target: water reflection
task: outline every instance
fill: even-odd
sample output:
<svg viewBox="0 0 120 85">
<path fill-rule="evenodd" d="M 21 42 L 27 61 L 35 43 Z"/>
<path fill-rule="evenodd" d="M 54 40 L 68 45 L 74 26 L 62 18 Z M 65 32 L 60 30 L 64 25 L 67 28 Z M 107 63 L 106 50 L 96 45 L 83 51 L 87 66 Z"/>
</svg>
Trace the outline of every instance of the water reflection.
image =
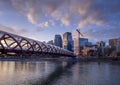
<svg viewBox="0 0 120 85">
<path fill-rule="evenodd" d="M 55 67 L 56 67 L 55 64 L 54 64 L 50 62 L 45 62 L 41 61 L 43 62 L 0 62 L 0 85 L 9 85 L 7 84 L 12 85 L 17 85 L 15 84 L 20 85 L 29 85 L 29 81 L 31 81 L 36 80 L 41 78 L 42 79 L 46 77 L 53 71 L 54 71 Z"/>
<path fill-rule="evenodd" d="M 60 76 L 62 77 L 56 81 L 53 85 L 120 85 L 120 75 L 119 77 L 120 73 L 120 66 L 119 66 L 120 64 L 116 65 L 114 65 L 110 63 L 106 62 L 107 63 L 102 63 L 98 64 L 97 62 L 90 62 L 88 63 L 78 63 L 73 66 L 71 67 L 73 68 L 69 68 L 64 74 L 65 75 Z"/>
<path fill-rule="evenodd" d="M 0 85 L 119 85 L 120 81 L 120 64 L 113 64 L 106 62 L 107 63 L 101 62 L 103 63 L 91 62 L 77 63 L 73 64 L 69 64 L 66 62 L 62 62 L 58 63 L 45 61 L 35 62 L 2 62 L 1 60 L 0 65 Z"/>
</svg>

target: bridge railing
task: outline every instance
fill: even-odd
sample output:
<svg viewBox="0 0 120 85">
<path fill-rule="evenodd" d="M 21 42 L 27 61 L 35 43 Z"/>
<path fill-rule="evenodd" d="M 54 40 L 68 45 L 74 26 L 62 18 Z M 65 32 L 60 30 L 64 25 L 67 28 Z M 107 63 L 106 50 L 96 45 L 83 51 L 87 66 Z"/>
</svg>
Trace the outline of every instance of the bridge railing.
<svg viewBox="0 0 120 85">
<path fill-rule="evenodd" d="M 73 52 L 71 52 L 62 48 L 52 45 L 46 44 L 42 42 L 27 38 L 13 34 L 7 32 L 1 31 L 0 32 L 0 51 L 1 53 L 12 52 L 16 52 L 14 53 L 20 52 L 18 53 L 22 52 L 20 53 L 25 52 L 40 53 L 52 54 L 56 55 L 55 54 L 59 55 L 70 56 L 74 56 Z"/>
</svg>

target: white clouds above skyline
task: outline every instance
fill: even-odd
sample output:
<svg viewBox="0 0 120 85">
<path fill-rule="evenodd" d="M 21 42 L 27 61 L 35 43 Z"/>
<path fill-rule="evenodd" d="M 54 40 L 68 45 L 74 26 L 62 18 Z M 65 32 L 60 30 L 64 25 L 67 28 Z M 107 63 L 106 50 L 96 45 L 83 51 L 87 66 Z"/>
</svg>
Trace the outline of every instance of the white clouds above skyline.
<svg viewBox="0 0 120 85">
<path fill-rule="evenodd" d="M 26 17 L 29 23 L 36 27 L 35 30 L 41 30 L 46 29 L 53 26 L 57 25 L 57 26 L 62 24 L 63 25 L 66 27 L 70 28 L 74 24 L 76 27 L 73 28 L 85 28 L 80 30 L 83 30 L 83 32 L 87 29 L 90 31 L 87 31 L 86 36 L 90 36 L 93 37 L 92 35 L 96 36 L 92 33 L 95 32 L 97 30 L 100 34 L 102 31 L 106 31 L 106 33 L 110 34 L 109 31 L 116 30 L 118 30 L 120 33 L 118 26 L 120 26 L 120 17 L 120 1 L 118 0 L 96 0 L 0 0 L 0 12 L 4 13 L 4 11 L 8 11 L 15 12 L 19 13 Z M 88 29 L 92 28 L 92 31 Z M 118 36 L 117 33 L 114 35 Z M 100 30 L 101 28 L 105 28 L 101 30 Z M 107 37 L 108 37 L 108 35 L 104 35 Z M 111 29 L 110 26 L 113 26 Z M 109 27 L 106 25 L 110 25 Z M 59 21 L 59 25 L 58 23 Z M 96 26 L 93 26 L 94 25 Z"/>
<path fill-rule="evenodd" d="M 0 0 L 1 4 L 7 5 L 8 7 L 12 7 L 9 9 L 15 9 L 19 12 L 25 15 L 31 23 L 35 22 L 35 20 L 43 18 L 47 15 L 50 17 L 52 16 L 52 19 L 57 18 L 57 20 L 64 21 L 60 19 L 66 19 L 66 13 L 68 18 L 69 16 L 69 19 L 67 18 L 68 21 L 71 22 L 71 18 L 74 18 L 73 14 L 74 15 L 78 13 L 80 16 L 77 17 L 81 17 L 81 18 L 78 23 L 79 24 L 80 22 L 86 24 L 84 23 L 88 23 L 85 25 L 92 24 L 98 24 L 107 20 L 109 18 L 108 15 L 110 16 L 114 14 L 119 12 L 120 5 L 119 3 L 120 1 L 118 0 L 114 0 L 114 2 L 111 0 L 109 0 L 107 3 L 107 0 L 100 0 L 102 1 L 96 0 L 64 0 Z M 8 6 L 9 5 L 11 6 Z"/>
</svg>

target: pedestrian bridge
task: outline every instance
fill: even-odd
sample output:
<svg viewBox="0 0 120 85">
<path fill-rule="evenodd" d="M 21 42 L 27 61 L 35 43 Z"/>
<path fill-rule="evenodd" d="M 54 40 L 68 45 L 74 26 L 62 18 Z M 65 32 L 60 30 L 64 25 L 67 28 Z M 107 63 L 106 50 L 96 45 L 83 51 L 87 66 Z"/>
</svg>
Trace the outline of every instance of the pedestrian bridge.
<svg viewBox="0 0 120 85">
<path fill-rule="evenodd" d="M 62 48 L 52 45 L 48 44 L 35 40 L 27 38 L 13 34 L 7 32 L 1 31 L 0 32 L 0 55 L 6 54 L 11 55 L 16 55 L 20 54 L 18 55 L 27 54 L 34 55 L 32 54 L 39 55 L 43 54 L 46 55 L 51 55 L 64 56 L 72 57 L 76 56 L 72 53 L 74 52 L 71 52 Z"/>
</svg>

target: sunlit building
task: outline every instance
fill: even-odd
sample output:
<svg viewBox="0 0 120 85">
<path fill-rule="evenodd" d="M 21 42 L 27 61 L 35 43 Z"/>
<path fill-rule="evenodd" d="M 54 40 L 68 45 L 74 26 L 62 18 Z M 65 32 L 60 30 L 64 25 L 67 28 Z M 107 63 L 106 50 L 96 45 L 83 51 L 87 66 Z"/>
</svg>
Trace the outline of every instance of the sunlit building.
<svg viewBox="0 0 120 85">
<path fill-rule="evenodd" d="M 87 38 L 80 38 L 78 43 L 78 39 L 76 38 L 74 38 L 74 53 L 77 54 L 79 53 L 78 50 L 80 48 L 80 50 L 83 50 L 84 46 L 91 44 L 92 43 L 89 43 Z M 80 47 L 79 47 L 79 43 L 80 43 Z"/>
<path fill-rule="evenodd" d="M 79 52 L 78 51 L 79 47 L 78 40 L 77 38 L 74 38 L 74 52 L 77 56 Z"/>
<path fill-rule="evenodd" d="M 85 46 L 82 51 L 82 55 L 87 56 L 95 56 L 97 54 L 97 50 L 96 45 L 91 45 L 89 46 Z"/>
<path fill-rule="evenodd" d="M 116 39 L 111 39 L 109 40 L 109 44 L 113 50 L 116 50 L 117 41 L 117 37 Z"/>
<path fill-rule="evenodd" d="M 67 32 L 63 34 L 63 48 L 69 50 L 69 51 L 73 51 L 73 46 L 72 33 L 71 32 Z"/>
<path fill-rule="evenodd" d="M 114 38 L 116 39 L 111 39 L 109 40 L 109 44 L 111 47 L 111 55 L 114 56 L 120 55 L 120 38 Z"/>
</svg>

